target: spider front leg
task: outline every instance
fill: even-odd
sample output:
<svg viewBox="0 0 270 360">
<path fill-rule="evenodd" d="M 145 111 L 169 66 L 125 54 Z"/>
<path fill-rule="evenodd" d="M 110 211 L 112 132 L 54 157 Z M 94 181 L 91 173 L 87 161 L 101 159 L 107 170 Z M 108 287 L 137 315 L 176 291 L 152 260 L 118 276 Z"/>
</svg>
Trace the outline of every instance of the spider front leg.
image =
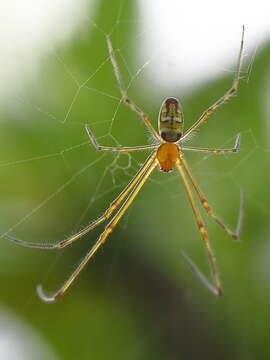
<svg viewBox="0 0 270 360">
<path fill-rule="evenodd" d="M 242 60 L 243 56 L 244 34 L 244 27 L 243 25 L 242 31 L 242 35 L 240 49 L 237 64 L 235 75 L 235 76 L 233 80 L 232 87 L 218 100 L 203 113 L 200 117 L 187 131 L 183 136 L 181 139 L 182 140 L 187 137 L 205 121 L 209 115 L 211 115 L 217 108 L 223 104 L 233 96 L 237 91 L 240 78 L 240 73 Z"/>
<path fill-rule="evenodd" d="M 129 98 L 125 89 L 122 77 L 116 60 L 115 53 L 113 49 L 111 40 L 109 36 L 107 35 L 106 37 L 109 54 L 115 75 L 122 97 L 122 100 L 128 105 L 130 109 L 138 114 L 142 119 L 153 135 L 157 140 L 162 141 L 162 140 L 159 134 L 153 126 L 150 121 L 149 116 L 145 113 Z"/>
<path fill-rule="evenodd" d="M 184 166 L 182 164 L 182 158 L 176 162 L 176 166 L 179 172 L 181 178 L 183 182 L 185 190 L 192 208 L 199 231 L 204 242 L 206 247 L 210 264 L 211 270 L 213 277 L 215 285 L 214 287 L 203 279 L 201 274 L 189 259 L 184 255 L 186 259 L 194 271 L 207 287 L 209 289 L 216 295 L 218 296 L 222 295 L 221 281 L 220 280 L 217 268 L 215 256 L 210 244 L 208 235 L 200 213 L 198 208 L 195 202 L 195 200 L 186 175 Z"/>
</svg>

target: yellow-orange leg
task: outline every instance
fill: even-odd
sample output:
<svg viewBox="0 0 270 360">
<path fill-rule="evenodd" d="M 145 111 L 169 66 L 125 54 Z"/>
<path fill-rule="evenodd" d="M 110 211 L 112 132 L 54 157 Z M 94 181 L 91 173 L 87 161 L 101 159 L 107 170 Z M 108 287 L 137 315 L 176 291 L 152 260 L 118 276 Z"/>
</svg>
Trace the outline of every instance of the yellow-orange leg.
<svg viewBox="0 0 270 360">
<path fill-rule="evenodd" d="M 194 187 L 194 188 L 198 195 L 200 199 L 201 203 L 208 215 L 212 217 L 227 233 L 229 235 L 233 238 L 235 239 L 239 239 L 241 228 L 243 216 L 242 215 L 243 211 L 242 210 L 242 202 L 241 200 L 239 216 L 237 227 L 235 232 L 229 229 L 229 227 L 214 213 L 201 189 L 200 188 L 198 183 L 194 177 L 188 165 L 186 160 L 182 157 L 181 161 Z"/>
<path fill-rule="evenodd" d="M 162 141 L 162 140 L 159 134 L 153 126 L 147 114 L 142 111 L 128 96 L 124 86 L 123 80 L 117 63 L 115 55 L 110 38 L 108 35 L 106 37 L 109 54 L 115 75 L 122 96 L 122 100 L 128 105 L 130 109 L 138 114 L 142 119 L 151 132 L 157 140 Z"/>
<path fill-rule="evenodd" d="M 99 144 L 96 139 L 89 126 L 90 125 L 85 125 L 85 128 L 90 140 L 96 149 L 96 150 L 103 151 L 123 152 L 130 152 L 146 150 L 156 149 L 161 145 L 157 144 L 143 145 L 139 146 L 127 147 L 118 147 L 104 146 Z"/>
<path fill-rule="evenodd" d="M 235 153 L 239 151 L 240 149 L 240 135 L 239 133 L 236 137 L 235 143 L 233 148 L 223 149 L 217 149 L 201 148 L 185 146 L 181 146 L 181 150 L 185 150 L 197 152 L 203 152 L 216 154 L 231 153 Z"/>
<path fill-rule="evenodd" d="M 75 234 L 55 244 L 44 243 L 39 244 L 34 242 L 28 242 L 14 237 L 7 234 L 0 236 L 6 239 L 14 242 L 25 247 L 50 249 L 62 248 L 70 244 L 81 237 L 89 232 L 107 219 L 108 219 L 121 203 L 146 171 L 155 157 L 155 151 L 148 158 L 143 165 L 124 189 L 118 196 L 111 204 L 107 210 L 97 219 Z"/>
<path fill-rule="evenodd" d="M 122 206 L 110 222 L 106 225 L 105 229 L 98 239 L 96 243 L 89 251 L 71 275 L 64 283 L 58 291 L 52 296 L 47 296 L 43 291 L 41 286 L 38 286 L 38 294 L 44 301 L 48 302 L 52 302 L 56 300 L 62 296 L 74 281 L 85 266 L 87 264 L 97 251 L 104 243 L 110 234 L 114 229 L 124 214 L 135 198 L 141 188 L 156 166 L 158 161 L 154 158 L 151 158 L 152 161 L 142 177 L 137 183 L 128 197 Z"/>
<path fill-rule="evenodd" d="M 224 95 L 205 111 L 203 113 L 200 117 L 187 131 L 182 137 L 181 140 L 182 140 L 187 137 L 205 121 L 207 117 L 211 115 L 219 106 L 223 104 L 233 96 L 237 91 L 240 78 L 240 73 L 242 60 L 243 56 L 244 34 L 244 27 L 243 25 L 242 31 L 242 35 L 239 54 L 237 64 L 235 75 L 234 79 L 233 80 L 232 86 Z"/>
<path fill-rule="evenodd" d="M 211 270 L 213 277 L 215 285 L 214 294 L 219 296 L 222 295 L 222 291 L 221 284 L 217 268 L 215 256 L 212 249 L 210 244 L 208 235 L 200 213 L 195 201 L 191 188 L 188 181 L 184 166 L 183 166 L 181 157 L 176 163 L 176 166 L 179 172 L 181 178 L 183 182 L 184 186 L 186 192 L 192 208 L 198 228 L 206 247 L 210 263 Z"/>
</svg>

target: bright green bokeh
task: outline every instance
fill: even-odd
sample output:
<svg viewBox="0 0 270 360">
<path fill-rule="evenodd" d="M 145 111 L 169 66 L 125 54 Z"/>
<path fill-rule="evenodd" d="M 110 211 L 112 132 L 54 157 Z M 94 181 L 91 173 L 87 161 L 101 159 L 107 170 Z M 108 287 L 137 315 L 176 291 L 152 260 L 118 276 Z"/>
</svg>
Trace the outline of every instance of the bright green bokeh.
<svg viewBox="0 0 270 360">
<path fill-rule="evenodd" d="M 180 257 L 181 250 L 187 252 L 203 270 L 207 272 L 206 255 L 180 181 L 175 173 L 169 175 L 156 172 L 144 188 L 110 239 L 61 301 L 51 305 L 43 304 L 36 296 L 35 285 L 40 282 L 48 289 L 55 290 L 98 236 L 102 226 L 71 247 L 60 252 L 21 248 L 4 240 L 1 241 L 0 279 L 1 283 L 1 303 L 19 315 L 43 336 L 61 359 L 253 359 L 267 359 L 270 353 L 269 332 L 270 283 L 268 275 L 270 259 L 269 143 L 268 139 L 269 125 L 265 108 L 268 97 L 267 78 L 270 54 L 269 47 L 256 56 L 249 82 L 242 80 L 238 95 L 209 119 L 192 141 L 192 145 L 215 147 L 231 146 L 237 133 L 242 134 L 242 148 L 239 154 L 228 156 L 211 156 L 206 159 L 200 154 L 187 154 L 187 158 L 211 204 L 226 223 L 234 226 L 237 220 L 240 188 L 245 192 L 245 218 L 241 241 L 233 241 L 209 219 L 204 216 L 217 259 L 224 288 L 224 298 L 216 299 L 199 284 Z M 43 242 L 60 240 L 100 214 L 112 200 L 146 157 L 146 153 L 132 155 L 128 175 L 121 168 L 113 172 L 114 184 L 109 166 L 116 156 L 109 154 L 100 160 L 101 155 L 88 145 L 84 125 L 88 122 L 103 144 L 112 145 L 112 137 L 102 135 L 112 134 L 123 146 L 145 144 L 148 139 L 147 131 L 138 118 L 123 105 L 116 111 L 118 100 L 101 94 L 95 90 L 120 98 L 110 63 L 106 62 L 97 73 L 81 90 L 67 119 L 63 121 L 78 87 L 56 58 L 52 56 L 48 61 L 36 84 L 25 90 L 25 99 L 14 104 L 14 112 L 2 110 L 0 126 L 1 204 L 1 232 L 5 232 L 54 193 L 52 199 L 14 230 L 13 235 L 26 240 Z M 80 83 L 84 82 L 107 57 L 108 53 L 104 36 L 90 24 L 88 30 L 78 36 L 69 47 L 59 49 L 58 54 Z M 187 127 L 230 86 L 232 76 L 228 75 L 199 88 L 190 96 L 181 95 Z M 124 20 L 117 27 L 112 39 L 115 48 L 121 46 L 121 53 L 133 71 L 138 65 L 133 61 L 139 25 Z M 143 73 L 129 90 L 133 98 L 151 117 L 154 125 L 162 96 L 158 100 L 143 91 Z M 120 1 L 110 1 L 111 11 L 106 11 L 108 2 L 103 1 L 95 20 L 106 32 L 114 25 Z M 126 2 L 123 8 L 122 19 L 136 19 L 135 9 Z M 129 79 L 123 58 L 118 57 L 127 83 Z M 59 194 L 54 192 L 71 179 L 70 183 Z M 123 167 L 128 158 L 124 156 L 117 159 Z M 80 174 L 80 170 L 99 160 Z"/>
</svg>

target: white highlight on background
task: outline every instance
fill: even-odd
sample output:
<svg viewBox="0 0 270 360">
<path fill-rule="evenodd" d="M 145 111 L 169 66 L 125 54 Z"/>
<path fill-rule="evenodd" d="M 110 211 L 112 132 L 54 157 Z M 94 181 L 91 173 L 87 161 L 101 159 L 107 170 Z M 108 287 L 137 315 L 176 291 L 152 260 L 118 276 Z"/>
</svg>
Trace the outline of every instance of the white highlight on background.
<svg viewBox="0 0 270 360">
<path fill-rule="evenodd" d="M 42 66 L 45 57 L 61 44 L 70 39 L 75 32 L 81 26 L 88 8 L 90 8 L 89 3 L 95 0 L 33 0 L 0 0 L 0 12 L 1 16 L 0 27 L 0 47 L 1 51 L 0 60 L 0 104 L 13 98 L 14 92 L 23 92 L 25 84 L 35 73 L 37 74 L 42 70 Z"/>
<path fill-rule="evenodd" d="M 31 327 L 4 307 L 0 307 L 0 360 L 44 360 L 48 359 L 52 360 L 56 360 L 57 358 L 53 351 L 39 335 L 36 330 Z"/>
<path fill-rule="evenodd" d="M 145 35 L 138 37 L 138 44 L 141 48 L 141 62 L 151 59 L 150 64 L 144 70 L 148 75 L 149 85 L 153 91 L 171 89 L 181 87 L 194 86 L 204 81 L 210 80 L 213 76 L 234 70 L 239 48 L 241 35 L 241 26 L 245 23 L 246 29 L 245 51 L 247 55 L 253 55 L 256 48 L 269 37 L 270 31 L 269 15 L 270 11 L 270 2 L 266 0 L 257 0 L 256 5 L 252 2 L 229 0 L 218 2 L 210 0 L 199 1 L 191 0 L 187 1 L 171 0 L 138 0 L 139 12 L 138 32 Z M 16 91 L 23 91 L 25 80 L 41 70 L 41 65 L 45 56 L 62 42 L 69 40 L 79 27 L 89 23 L 86 15 L 93 17 L 89 10 L 94 8 L 89 5 L 99 4 L 94 0 L 7 0 L 0 2 L 1 21 L 0 26 L 0 46 L 1 50 L 0 65 L 0 104 Z"/>
<path fill-rule="evenodd" d="M 156 0 L 140 0 L 140 9 L 143 27 L 147 36 L 142 36 L 141 53 L 142 61 L 151 57 L 151 65 L 147 67 L 149 81 L 154 89 L 153 83 L 162 88 L 185 87 L 210 80 L 212 76 L 234 71 L 240 45 L 242 25 L 245 25 L 245 54 L 252 58 L 254 53 L 270 35 L 270 23 L 269 19 L 270 7 L 269 1 L 260 0 L 255 2 L 228 0 L 220 2 L 206 0 L 202 1 Z"/>
</svg>

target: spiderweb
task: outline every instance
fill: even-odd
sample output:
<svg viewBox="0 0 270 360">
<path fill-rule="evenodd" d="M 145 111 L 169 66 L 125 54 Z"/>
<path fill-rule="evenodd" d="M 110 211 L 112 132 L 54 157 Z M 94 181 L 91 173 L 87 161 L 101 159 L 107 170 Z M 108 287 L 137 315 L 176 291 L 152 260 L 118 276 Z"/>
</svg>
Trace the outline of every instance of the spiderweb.
<svg viewBox="0 0 270 360">
<path fill-rule="evenodd" d="M 39 242 L 57 242 L 77 231 L 102 213 L 131 178 L 146 157 L 146 153 L 129 153 L 121 154 L 99 153 L 91 145 L 84 129 L 85 124 L 89 124 L 100 144 L 111 146 L 129 146 L 149 144 L 150 136 L 141 120 L 122 103 L 106 46 L 105 35 L 111 36 L 118 62 L 131 98 L 143 108 L 155 124 L 160 100 L 168 94 L 143 93 L 147 71 L 154 59 L 148 58 L 141 61 L 134 51 L 134 43 L 139 42 L 148 32 L 140 32 L 139 23 L 125 16 L 125 7 L 119 6 L 113 23 L 108 30 L 97 20 L 87 17 L 86 22 L 88 31 L 79 34 L 75 42 L 67 49 L 63 47 L 54 49 L 33 89 L 26 90 L 17 96 L 16 110 L 10 115 L 10 121 L 3 123 L 0 166 L 3 188 L 1 205 L 2 225 L 1 233 L 11 235 L 20 239 Z M 242 149 L 240 155 L 220 156 L 203 156 L 199 154 L 187 154 L 188 159 L 196 176 L 214 204 L 219 214 L 230 211 L 230 202 L 237 202 L 242 187 L 248 198 L 264 216 L 270 217 L 270 213 L 262 197 L 257 197 L 250 192 L 254 184 L 243 175 L 263 150 L 267 157 L 266 147 L 262 147 L 253 128 L 246 125 L 240 110 L 235 106 L 225 105 L 214 118 L 210 119 L 191 141 L 192 145 L 221 148 L 232 146 L 237 133 L 242 132 Z M 194 225 L 178 175 L 174 172 L 166 176 L 155 171 L 133 208 L 125 216 L 120 227 L 128 227 L 133 213 L 138 220 L 132 220 L 132 226 L 142 221 L 142 227 L 147 234 L 146 226 L 155 228 L 157 223 L 162 223 L 165 214 L 167 223 L 178 208 L 179 220 L 173 222 L 172 228 L 176 228 L 182 219 L 188 221 L 185 229 Z M 193 98 L 184 96 L 186 119 L 194 119 L 223 92 L 216 86 L 211 97 L 203 96 L 199 88 Z M 140 209 L 146 209 L 153 214 L 147 217 L 147 225 Z M 133 42 L 123 31 L 133 29 Z M 224 196 L 217 196 L 227 191 L 229 200 L 224 206 Z M 229 218 L 237 217 L 237 206 Z M 223 85 L 224 92 L 230 85 L 230 80 Z M 148 247 L 153 246 L 154 240 L 150 240 Z M 242 97 L 240 93 L 234 103 Z M 199 107 L 195 104 L 201 98 Z M 158 231 L 154 231 L 153 239 Z"/>
</svg>

